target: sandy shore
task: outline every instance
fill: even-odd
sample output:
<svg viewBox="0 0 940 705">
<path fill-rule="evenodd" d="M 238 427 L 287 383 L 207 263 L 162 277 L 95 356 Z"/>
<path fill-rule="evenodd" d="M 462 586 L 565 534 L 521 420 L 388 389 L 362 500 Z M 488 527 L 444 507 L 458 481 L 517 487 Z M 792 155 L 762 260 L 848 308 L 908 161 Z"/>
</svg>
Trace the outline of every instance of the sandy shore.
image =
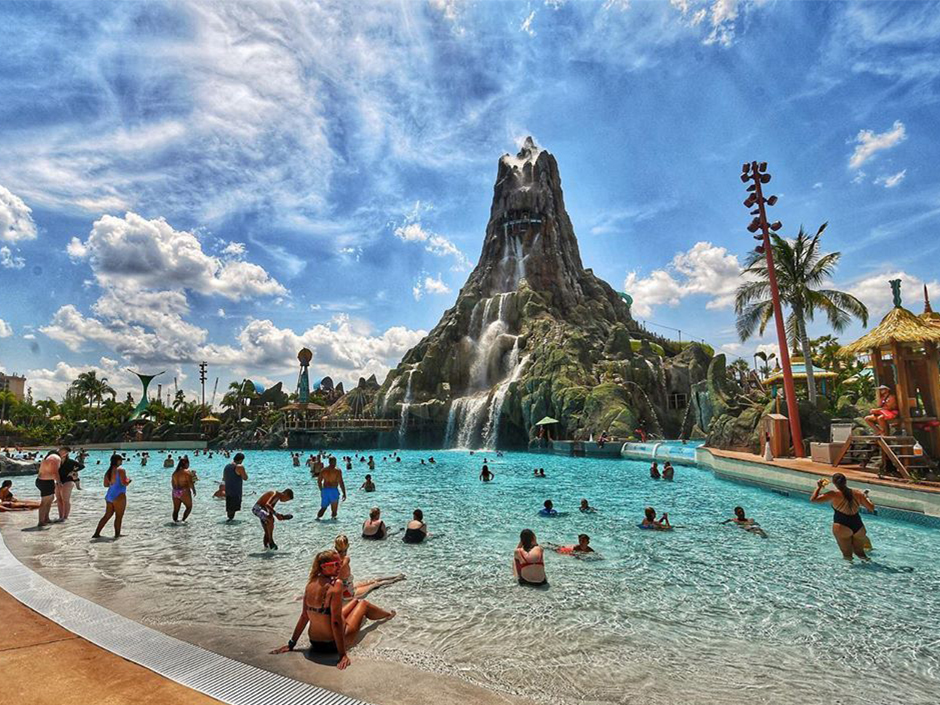
<svg viewBox="0 0 940 705">
<path fill-rule="evenodd" d="M 190 623 L 162 624 L 143 622 L 149 626 L 180 639 L 246 663 L 378 705 L 415 705 L 421 703 L 440 705 L 464 705 L 469 702 L 485 705 L 531 705 L 533 701 L 470 682 L 457 670 L 445 663 L 423 657 L 413 665 L 384 659 L 383 654 L 394 652 L 397 659 L 408 659 L 372 625 L 367 625 L 362 639 L 350 653 L 354 665 L 342 672 L 335 668 L 336 657 L 313 657 L 304 651 L 275 656 L 267 652 L 285 642 L 294 626 L 294 622 L 266 625 L 262 614 L 258 616 L 258 629 L 208 628 Z M 44 544 L 58 533 L 58 526 L 40 532 L 29 531 L 35 521 L 35 512 L 0 515 L 0 530 L 9 549 L 19 560 L 52 582 L 87 599 L 100 602 L 103 591 L 109 595 L 106 607 L 129 618 L 142 621 L 135 607 L 141 600 L 172 599 L 140 581 L 126 580 L 123 586 L 118 586 L 86 566 L 60 566 L 52 569 L 43 565 L 38 557 L 45 552 Z M 238 609 L 238 596 L 232 595 L 232 609 Z M 66 540 L 86 540 L 69 535 Z"/>
</svg>

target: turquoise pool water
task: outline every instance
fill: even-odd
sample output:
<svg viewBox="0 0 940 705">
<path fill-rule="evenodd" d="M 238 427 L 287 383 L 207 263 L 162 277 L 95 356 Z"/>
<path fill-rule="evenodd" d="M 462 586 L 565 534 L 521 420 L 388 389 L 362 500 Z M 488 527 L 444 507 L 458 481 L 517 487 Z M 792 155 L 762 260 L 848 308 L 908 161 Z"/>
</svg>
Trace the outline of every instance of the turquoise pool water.
<svg viewBox="0 0 940 705">
<path fill-rule="evenodd" d="M 372 594 L 375 602 L 399 610 L 399 618 L 379 628 L 378 643 L 362 650 L 361 656 L 404 661 L 466 678 L 496 690 L 557 703 L 937 703 L 940 683 L 940 531 L 894 519 L 865 516 L 875 548 L 874 565 L 845 564 L 830 534 L 831 512 L 801 499 L 716 479 L 709 471 L 678 466 L 674 484 L 649 480 L 646 462 L 528 455 L 440 451 L 437 465 L 419 465 L 430 453 L 404 452 L 401 464 L 377 460 L 374 495 L 357 490 L 368 468 L 360 462 L 347 475 L 348 498 L 337 522 L 314 522 L 319 497 L 306 468 L 293 468 L 287 452 L 248 452 L 245 464 L 250 477 L 240 523 L 225 525 L 223 502 L 210 498 L 226 460 L 197 458 L 192 461 L 202 480 L 193 515 L 185 526 L 170 525 L 169 473 L 155 457 L 145 469 L 133 457 L 126 465 L 131 478 L 124 539 L 116 543 L 87 541 L 103 507 L 103 453 L 93 454 L 69 524 L 23 537 L 46 574 L 83 571 L 102 604 L 119 602 L 140 621 L 184 635 L 186 629 L 216 625 L 268 633 L 275 646 L 293 623 L 311 558 L 340 532 L 348 533 L 356 579 L 405 572 L 409 580 Z M 572 543 L 579 532 L 588 533 L 605 560 L 588 561 L 548 554 L 549 589 L 523 588 L 513 582 L 510 556 L 523 527 L 533 528 L 541 542 Z M 359 525 L 372 505 L 379 505 L 389 526 L 402 526 L 414 508 L 421 507 L 436 539 L 420 546 L 358 540 Z M 291 486 L 297 498 L 287 506 L 296 518 L 277 525 L 278 554 L 262 552 L 259 524 L 250 513 L 251 503 L 264 489 Z M 635 529 L 646 504 L 669 513 L 673 522 L 684 527 L 666 535 Z M 769 533 L 767 540 L 719 524 L 740 503 Z M 542 520 L 535 513 L 548 497 L 568 516 Z M 476 479 L 485 456 L 497 478 L 488 485 Z M 576 511 L 582 496 L 600 509 L 593 515 Z M 532 468 L 545 467 L 548 479 L 533 479 Z"/>
</svg>

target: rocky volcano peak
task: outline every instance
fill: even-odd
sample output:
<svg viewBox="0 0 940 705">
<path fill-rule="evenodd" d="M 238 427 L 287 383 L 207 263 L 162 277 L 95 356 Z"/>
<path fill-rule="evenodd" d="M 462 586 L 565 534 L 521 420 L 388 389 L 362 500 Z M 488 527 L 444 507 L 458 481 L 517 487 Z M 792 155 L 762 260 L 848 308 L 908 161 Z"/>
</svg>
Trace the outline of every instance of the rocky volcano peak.
<svg viewBox="0 0 940 705">
<path fill-rule="evenodd" d="M 583 267 L 575 233 L 565 208 L 558 166 L 554 156 L 527 137 L 518 154 L 499 157 L 494 193 L 480 259 L 451 308 L 427 337 L 406 354 L 399 366 L 390 373 L 375 399 L 379 415 L 402 414 L 402 440 L 406 439 L 409 413 L 426 420 L 433 436 L 424 440 L 435 445 L 443 438 L 446 446 L 494 446 L 501 442 L 500 428 L 511 444 L 525 443 L 535 422 L 546 414 L 559 418 L 569 430 L 594 421 L 581 414 L 593 387 L 606 376 L 629 381 L 638 392 L 605 392 L 600 406 L 618 404 L 625 409 L 631 394 L 643 395 L 638 404 L 655 417 L 643 388 L 657 363 L 641 359 L 636 375 L 632 370 L 632 343 L 651 336 L 634 323 L 628 306 L 608 284 Z M 626 410 L 621 423 L 629 426 L 639 414 Z M 639 347 L 640 359 L 651 348 Z M 658 372 L 659 386 L 666 377 Z"/>
</svg>

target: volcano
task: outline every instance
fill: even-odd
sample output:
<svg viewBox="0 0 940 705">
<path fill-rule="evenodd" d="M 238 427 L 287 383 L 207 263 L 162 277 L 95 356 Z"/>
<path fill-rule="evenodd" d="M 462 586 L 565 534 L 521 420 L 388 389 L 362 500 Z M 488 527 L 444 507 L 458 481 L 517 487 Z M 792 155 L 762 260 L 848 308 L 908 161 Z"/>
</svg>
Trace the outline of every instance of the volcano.
<svg viewBox="0 0 940 705">
<path fill-rule="evenodd" d="M 606 431 L 622 438 L 642 425 L 655 434 L 681 430 L 684 406 L 669 403 L 670 395 L 689 394 L 690 384 L 704 377 L 709 355 L 694 344 L 686 349 L 646 331 L 632 319 L 628 297 L 623 297 L 582 265 L 577 239 L 565 207 L 557 160 L 528 137 L 517 155 L 504 154 L 499 160 L 492 204 L 481 256 L 454 303 L 431 332 L 404 356 L 376 394 L 376 415 L 401 418 L 400 443 L 452 447 L 518 447 L 527 445 L 535 434 L 534 423 L 548 415 L 560 420 L 556 432 L 572 439 Z"/>
</svg>

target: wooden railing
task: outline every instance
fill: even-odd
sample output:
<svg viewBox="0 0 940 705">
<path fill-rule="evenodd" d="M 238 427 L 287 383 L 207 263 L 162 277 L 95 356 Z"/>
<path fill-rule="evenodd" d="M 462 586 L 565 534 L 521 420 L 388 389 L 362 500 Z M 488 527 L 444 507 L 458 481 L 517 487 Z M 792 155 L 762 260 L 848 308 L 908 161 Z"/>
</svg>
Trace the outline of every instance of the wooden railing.
<svg viewBox="0 0 940 705">
<path fill-rule="evenodd" d="M 289 432 L 298 430 L 315 432 L 338 431 L 394 431 L 398 429 L 401 421 L 393 419 L 329 419 L 325 420 L 315 419 L 300 419 L 287 421 L 286 428 Z"/>
</svg>

